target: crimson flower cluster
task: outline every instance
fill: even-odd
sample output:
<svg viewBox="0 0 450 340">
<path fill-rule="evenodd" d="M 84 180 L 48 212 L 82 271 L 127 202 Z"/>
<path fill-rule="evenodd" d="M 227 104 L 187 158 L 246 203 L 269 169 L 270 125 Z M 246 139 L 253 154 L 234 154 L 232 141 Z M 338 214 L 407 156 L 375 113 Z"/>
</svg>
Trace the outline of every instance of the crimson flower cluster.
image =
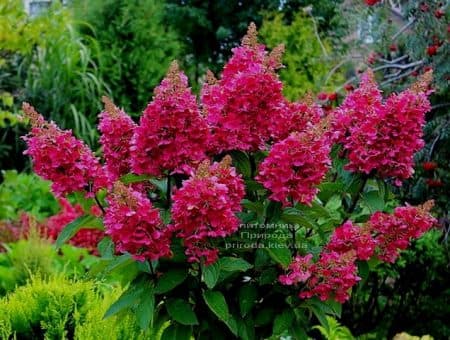
<svg viewBox="0 0 450 340">
<path fill-rule="evenodd" d="M 99 189 L 106 186 L 107 179 L 98 158 L 96 157 L 86 144 L 74 137 L 70 130 L 62 130 L 58 128 L 54 122 L 48 122 L 28 104 L 24 103 L 23 107 L 24 115 L 30 121 L 32 128 L 29 134 L 23 138 L 28 143 L 28 148 L 24 153 L 32 158 L 35 172 L 43 178 L 52 181 L 52 191 L 58 196 L 63 196 L 72 192 L 85 190 L 90 193 L 94 192 Z"/>
<path fill-rule="evenodd" d="M 317 262 L 314 263 L 312 253 L 305 256 L 296 256 L 288 267 L 286 274 L 278 276 L 281 284 L 288 285 L 296 285 L 300 283 L 305 283 L 299 294 L 300 298 L 310 298 L 317 295 L 321 300 L 326 300 L 331 297 L 342 304 L 350 297 L 348 292 L 360 279 L 357 275 L 357 269 L 356 260 L 368 260 L 375 254 L 381 261 L 394 262 L 399 255 L 399 250 L 406 249 L 412 239 L 418 238 L 436 224 L 436 219 L 430 215 L 430 211 L 433 205 L 431 200 L 420 206 L 406 206 L 396 208 L 393 214 L 389 214 L 377 211 L 364 226 L 354 225 L 351 221 L 347 221 L 342 225 L 334 230 L 328 243 L 324 246 Z"/>
<path fill-rule="evenodd" d="M 377 255 L 380 260 L 387 262 L 393 263 L 399 255 L 399 250 L 405 250 L 409 245 L 411 240 L 419 237 L 437 223 L 436 219 L 429 214 L 433 205 L 433 201 L 427 201 L 424 205 L 417 207 L 412 206 L 398 207 L 395 209 L 393 214 L 388 214 L 381 212 L 377 212 L 368 220 L 368 225 L 372 232 L 375 236 L 375 240 L 377 244 Z"/>
<path fill-rule="evenodd" d="M 113 190 L 109 195 L 107 199 L 109 204 L 104 217 L 105 233 L 110 236 L 116 246 L 116 250 L 123 253 L 130 253 L 137 261 L 156 260 L 161 257 L 170 256 L 170 240 L 171 234 L 169 229 L 162 222 L 158 209 L 154 208 L 149 200 L 145 195 L 126 186 L 120 182 L 115 182 Z"/>
<path fill-rule="evenodd" d="M 111 184 L 121 176 L 131 172 L 131 153 L 130 151 L 131 141 L 136 125 L 131 118 L 124 111 L 117 108 L 109 98 L 103 97 L 103 101 L 105 105 L 105 110 L 100 113 L 98 129 L 101 132 L 100 143 L 102 145 L 106 168 Z"/>
<path fill-rule="evenodd" d="M 278 126 L 278 121 L 282 120 L 285 114 L 289 113 L 288 104 L 282 94 L 282 84 L 274 71 L 282 66 L 280 62 L 283 46 L 277 47 L 270 55 L 266 51 L 264 45 L 258 44 L 255 25 L 251 24 L 247 34 L 242 41 L 242 45 L 233 49 L 233 56 L 225 66 L 220 80 L 216 80 L 210 72 L 207 81 L 203 87 L 201 96 L 203 108 L 206 113 L 206 118 L 211 130 L 211 135 L 209 145 L 209 152 L 216 153 L 232 150 L 254 151 L 265 148 L 265 143 L 272 137 L 278 136 L 281 132 L 274 129 Z"/>
<path fill-rule="evenodd" d="M 179 70 L 177 62 L 173 62 L 166 77 L 155 90 L 155 95 L 152 102 L 147 106 L 140 120 L 140 124 L 135 129 L 131 144 L 131 158 L 132 168 L 135 173 L 160 176 L 168 172 L 185 172 L 192 166 L 205 158 L 205 152 L 208 135 L 208 127 L 199 110 L 195 97 L 188 86 L 187 77 Z"/>
<path fill-rule="evenodd" d="M 311 205 L 318 191 L 318 187 L 331 166 L 330 151 L 334 143 L 342 145 L 342 156 L 348 159 L 346 170 L 396 179 L 397 185 L 412 175 L 413 154 L 423 146 L 422 131 L 425 113 L 431 109 L 427 98 L 431 73 L 427 73 L 412 88 L 384 100 L 371 72 L 364 73 L 359 88 L 347 87 L 348 94 L 342 105 L 332 112 L 322 110 L 309 93 L 301 102 L 289 102 L 282 94 L 282 84 L 275 72 L 281 67 L 282 45 L 269 53 L 257 40 L 256 27 L 252 24 L 239 47 L 235 48 L 218 81 L 210 72 L 202 89 L 200 106 L 189 87 L 187 78 L 174 61 L 137 124 L 108 99 L 104 97 L 105 109 L 100 115 L 99 127 L 104 158 L 104 167 L 91 150 L 68 131 L 61 130 L 52 122 L 48 122 L 29 105 L 24 104 L 25 115 L 32 123 L 32 130 L 25 138 L 37 174 L 53 182 L 52 189 L 61 198 L 62 212 L 47 221 L 49 235 L 54 239 L 64 226 L 83 214 L 80 205 L 73 206 L 62 196 L 82 190 L 93 196 L 100 207 L 91 213 L 97 216 L 104 214 L 105 233 L 110 236 L 118 252 L 131 254 L 138 261 L 154 260 L 171 256 L 170 242 L 174 236 L 182 239 L 188 261 L 210 265 L 218 259 L 221 239 L 237 231 L 241 222 L 236 214 L 241 212 L 245 190 L 243 178 L 236 171 L 229 156 L 211 164 L 210 160 L 229 151 L 268 152 L 268 156 L 259 163 L 255 179 L 269 192 L 269 199 L 281 203 L 284 207 L 299 204 Z M 304 299 L 316 296 L 323 300 L 332 298 L 341 303 L 349 299 L 349 291 L 360 279 L 357 275 L 357 261 L 366 261 L 376 255 L 381 261 L 393 262 L 412 240 L 432 227 L 436 220 L 429 214 L 432 202 L 419 207 L 399 207 L 391 214 L 377 212 L 362 226 L 348 220 L 335 230 L 317 258 L 311 254 L 297 255 L 279 280 L 284 285 L 301 285 L 299 296 Z M 167 207 L 171 205 L 171 223 L 164 225 L 158 209 L 162 197 L 152 196 L 158 203 L 150 201 L 143 183 L 126 186 L 121 181 L 122 176 L 130 173 L 161 178 L 175 174 L 177 187 L 170 198 L 171 182 L 168 177 Z M 75 244 L 93 248 L 104 232 L 96 230 L 82 230 L 71 240 Z M 102 188 L 107 190 L 107 207 L 103 208 L 95 193 Z M 338 97 L 336 93 L 319 95 L 323 103 L 337 102 Z M 266 191 L 258 189 L 254 196 Z M 428 164 L 429 172 L 435 168 Z"/>
<path fill-rule="evenodd" d="M 346 221 L 344 224 L 335 229 L 328 244 L 324 247 L 328 251 L 333 251 L 339 253 L 345 253 L 351 251 L 355 251 L 356 258 L 360 260 L 369 260 L 374 253 L 377 242 L 373 239 L 369 229 L 365 226 L 361 227 L 355 225 L 350 221 Z"/>
<path fill-rule="evenodd" d="M 310 204 L 319 190 L 316 187 L 323 179 L 331 163 L 329 156 L 331 144 L 329 139 L 320 129 L 316 127 L 301 133 L 293 133 L 285 139 L 273 145 L 272 149 L 267 157 L 261 164 L 259 168 L 259 172 L 256 178 L 263 186 L 271 191 L 270 199 L 281 202 L 285 206 L 292 205 L 293 202 L 299 202 L 305 204 Z"/>
<path fill-rule="evenodd" d="M 431 80 L 431 73 L 427 73 L 424 77 L 413 89 L 409 89 L 399 94 L 392 95 L 384 103 L 371 72 L 367 72 L 362 79 L 360 88 L 354 91 L 348 95 L 337 114 L 336 125 L 342 127 L 340 138 L 349 160 L 346 170 L 368 174 L 374 172 L 382 178 L 394 178 L 397 185 L 401 185 L 401 181 L 410 177 L 413 173 L 413 155 L 424 146 L 422 139 L 425 113 L 432 109 L 426 95 L 428 84 Z"/>
<path fill-rule="evenodd" d="M 185 247 L 189 262 L 198 262 L 204 260 L 205 265 L 217 261 L 218 249 L 213 246 L 212 240 L 216 238 L 222 238 L 233 233 L 238 229 L 240 222 L 235 214 L 241 210 L 241 201 L 245 195 L 243 180 L 230 165 L 232 159 L 227 155 L 221 162 L 210 165 L 209 161 L 202 162 L 193 177 L 183 182 L 183 186 L 173 194 L 172 216 L 173 222 L 171 228 L 177 236 L 182 238 Z"/>
</svg>

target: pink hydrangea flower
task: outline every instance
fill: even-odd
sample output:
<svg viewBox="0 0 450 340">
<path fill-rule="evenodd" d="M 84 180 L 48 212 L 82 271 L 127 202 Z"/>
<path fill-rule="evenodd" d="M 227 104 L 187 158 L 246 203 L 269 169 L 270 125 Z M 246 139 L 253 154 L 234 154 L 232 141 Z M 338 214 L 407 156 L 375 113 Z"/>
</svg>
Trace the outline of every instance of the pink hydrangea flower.
<svg viewBox="0 0 450 340">
<path fill-rule="evenodd" d="M 328 251 L 333 251 L 339 253 L 345 253 L 354 250 L 358 259 L 361 260 L 369 260 L 372 256 L 375 250 L 376 242 L 372 237 L 369 230 L 365 227 L 361 227 L 354 225 L 351 221 L 347 221 L 342 225 L 335 229 L 328 244 L 324 247 Z"/>
<path fill-rule="evenodd" d="M 310 298 L 314 296 L 318 296 L 320 300 L 324 301 L 332 298 L 338 302 L 343 303 L 350 298 L 349 291 L 360 279 L 357 275 L 357 267 L 355 263 L 355 257 L 354 252 L 338 253 L 333 251 L 331 252 L 323 252 L 320 256 L 318 262 L 311 266 L 311 276 L 306 283 L 305 289 L 299 293 L 300 298 Z"/>
<path fill-rule="evenodd" d="M 265 142 L 274 137 L 280 135 L 278 120 L 283 119 L 288 106 L 282 94 L 282 83 L 274 72 L 282 66 L 280 62 L 283 47 L 275 48 L 271 54 L 266 53 L 264 45 L 258 44 L 256 36 L 256 27 L 251 23 L 247 34 L 242 41 L 242 45 L 233 49 L 233 55 L 224 68 L 221 79 L 217 81 L 210 72 L 202 89 L 201 98 L 202 106 L 206 113 L 206 118 L 211 130 L 211 137 L 209 143 L 209 151 L 213 153 L 220 153 L 225 151 L 236 150 L 254 151 L 265 148 Z"/>
<path fill-rule="evenodd" d="M 303 132 L 320 123 L 321 119 L 325 116 L 323 109 L 319 105 L 314 102 L 312 95 L 308 93 L 302 101 L 290 103 L 286 103 L 286 108 L 280 111 L 278 119 L 274 119 L 272 123 L 272 131 L 273 141 L 277 142 L 286 138 L 293 132 Z"/>
<path fill-rule="evenodd" d="M 286 206 L 292 205 L 292 201 L 307 204 L 311 203 L 318 191 L 316 187 L 323 179 L 331 163 L 329 155 L 330 151 L 330 141 L 318 126 L 301 133 L 294 133 L 282 141 L 274 144 L 268 156 L 260 165 L 258 174 L 256 180 L 272 192 L 270 199 L 281 202 Z"/>
<path fill-rule="evenodd" d="M 136 125 L 131 118 L 126 113 L 115 106 L 109 98 L 103 96 L 103 100 L 105 104 L 105 110 L 100 113 L 100 120 L 98 128 L 101 133 L 100 142 L 102 146 L 105 160 L 105 166 L 112 184 L 115 181 L 121 176 L 131 172 L 131 155 L 130 151 L 131 141 Z"/>
<path fill-rule="evenodd" d="M 436 219 L 429 213 L 434 204 L 433 201 L 427 201 L 424 205 L 416 207 L 412 206 L 397 207 L 393 214 L 389 214 L 381 212 L 377 212 L 373 214 L 367 224 L 375 236 L 377 244 L 377 255 L 380 260 L 387 262 L 393 263 L 399 255 L 399 250 L 405 250 L 409 245 L 411 240 L 419 237 L 431 228 L 437 223 Z"/>
<path fill-rule="evenodd" d="M 130 253 L 137 261 L 152 260 L 156 260 L 162 257 L 171 256 L 170 245 L 171 232 L 162 222 L 158 209 L 154 208 L 149 200 L 145 195 L 126 186 L 120 182 L 115 182 L 113 192 L 106 198 L 109 204 L 105 214 L 104 222 L 106 234 L 111 236 L 112 240 L 116 246 L 116 250 L 123 253 Z"/>
<path fill-rule="evenodd" d="M 187 77 L 178 69 L 178 64 L 174 62 L 160 85 L 156 88 L 153 100 L 146 108 L 140 120 L 140 125 L 136 127 L 131 143 L 131 159 L 133 171 L 138 174 L 145 174 L 160 176 L 166 172 L 184 172 L 184 168 L 194 165 L 205 158 L 206 143 L 208 136 L 208 127 L 198 108 L 195 97 L 188 86 Z"/>
<path fill-rule="evenodd" d="M 211 264 L 217 260 L 218 250 L 214 248 L 212 239 L 222 238 L 232 234 L 239 228 L 240 221 L 235 214 L 241 210 L 240 202 L 245 194 L 243 181 L 240 175 L 237 175 L 235 169 L 230 167 L 231 159 L 228 155 L 221 162 L 210 165 L 209 161 L 205 161 L 200 164 L 194 176 L 183 182 L 182 188 L 174 192 L 173 196 L 172 217 L 173 222 L 172 229 L 176 232 L 177 236 L 182 238 L 185 247 L 189 262 L 197 262 L 203 260 L 205 264 Z"/>
<path fill-rule="evenodd" d="M 70 223 L 79 217 L 83 215 L 83 209 L 79 204 L 73 205 L 65 198 L 59 198 L 59 203 L 62 209 L 59 213 L 48 218 L 43 224 L 43 228 L 47 236 L 51 239 L 56 240 L 61 231 Z M 69 240 L 69 243 L 77 247 L 86 248 L 92 253 L 97 255 L 97 245 L 104 236 L 104 232 L 102 230 L 87 228 L 82 228 Z"/>
<path fill-rule="evenodd" d="M 311 276 L 311 268 L 313 264 L 312 261 L 312 254 L 308 254 L 305 256 L 296 256 L 293 261 L 288 267 L 288 274 L 280 275 L 279 278 L 280 283 L 287 285 L 291 285 L 307 281 Z"/>
<path fill-rule="evenodd" d="M 62 130 L 58 128 L 54 122 L 48 122 L 28 104 L 24 102 L 23 109 L 25 117 L 29 119 L 32 126 L 30 133 L 27 136 L 23 137 L 29 148 L 23 153 L 32 157 L 34 170 L 38 175 L 45 179 L 52 181 L 52 191 L 58 196 L 62 196 L 77 191 L 86 190 L 89 194 L 107 186 L 107 178 L 103 169 L 98 160 L 86 144 L 74 137 L 70 130 Z"/>
<path fill-rule="evenodd" d="M 349 161 L 345 168 L 350 171 L 368 174 L 374 172 L 382 178 L 394 178 L 397 185 L 401 185 L 401 181 L 410 177 L 413 173 L 413 155 L 423 147 L 422 131 L 425 121 L 425 113 L 432 109 L 426 95 L 428 84 L 431 80 L 431 73 L 427 73 L 413 89 L 405 91 L 397 95 L 392 95 L 384 102 L 371 72 L 367 72 L 362 78 L 360 88 L 350 93 L 345 100 L 341 108 L 337 110 L 335 123 L 336 139 L 342 142 Z"/>
</svg>

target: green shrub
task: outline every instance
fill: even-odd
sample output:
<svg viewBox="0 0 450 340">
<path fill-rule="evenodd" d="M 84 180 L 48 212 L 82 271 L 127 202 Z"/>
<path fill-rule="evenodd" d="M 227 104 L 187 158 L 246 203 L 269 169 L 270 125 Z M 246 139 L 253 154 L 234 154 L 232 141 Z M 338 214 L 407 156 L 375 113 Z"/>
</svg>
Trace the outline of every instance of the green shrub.
<svg viewBox="0 0 450 340">
<path fill-rule="evenodd" d="M 16 220 L 22 211 L 30 213 L 39 220 L 52 215 L 56 214 L 59 209 L 58 203 L 50 191 L 50 183 L 41 179 L 34 174 L 18 173 L 16 170 L 2 171 L 3 181 L 0 185 L 0 220 Z"/>
<path fill-rule="evenodd" d="M 88 22 L 92 30 L 85 26 L 81 28 L 89 35 L 98 41 L 101 60 L 100 68 L 101 76 L 109 86 L 116 104 L 124 107 L 131 112 L 138 113 L 144 109 L 151 97 L 153 88 L 159 83 L 171 61 L 178 58 L 182 49 L 181 38 L 164 20 L 165 12 L 164 2 L 153 0 L 130 1 L 126 0 L 79 0 L 74 2 L 75 12 L 80 19 Z"/>
<path fill-rule="evenodd" d="M 0 300 L 0 339 L 11 339 L 15 337 L 19 339 L 77 339 L 81 340 L 98 339 L 118 340 L 123 339 L 144 339 L 143 334 L 138 330 L 135 320 L 130 316 L 122 318 L 120 322 L 114 317 L 103 320 L 103 316 L 107 308 L 120 294 L 120 290 L 111 288 L 106 296 L 98 292 L 95 283 L 69 280 L 61 276 L 56 276 L 46 280 L 35 276 L 27 285 L 19 288 L 14 292 Z"/>
<path fill-rule="evenodd" d="M 33 276 L 38 276 L 44 278 L 48 278 L 58 274 L 63 274 L 67 277 L 81 277 L 92 264 L 97 261 L 95 257 L 88 254 L 87 250 L 73 247 L 65 244 L 58 253 L 52 244 L 47 240 L 41 238 L 33 231 L 27 240 L 21 240 L 15 243 L 5 245 L 6 252 L 0 254 L 0 296 L 15 289 L 18 286 L 24 285 Z"/>
<path fill-rule="evenodd" d="M 267 45 L 272 48 L 281 41 L 285 43 L 286 51 L 283 57 L 283 64 L 287 67 L 280 72 L 280 77 L 283 81 L 284 85 L 284 92 L 287 97 L 292 100 L 297 99 L 308 91 L 334 90 L 335 85 L 344 83 L 344 78 L 341 71 L 331 74 L 330 72 L 337 63 L 336 57 L 332 55 L 331 40 L 328 38 L 319 37 L 315 20 L 298 11 L 290 24 L 286 24 L 284 16 L 280 13 L 272 13 L 268 12 L 265 15 L 260 32 L 261 36 Z"/>
</svg>

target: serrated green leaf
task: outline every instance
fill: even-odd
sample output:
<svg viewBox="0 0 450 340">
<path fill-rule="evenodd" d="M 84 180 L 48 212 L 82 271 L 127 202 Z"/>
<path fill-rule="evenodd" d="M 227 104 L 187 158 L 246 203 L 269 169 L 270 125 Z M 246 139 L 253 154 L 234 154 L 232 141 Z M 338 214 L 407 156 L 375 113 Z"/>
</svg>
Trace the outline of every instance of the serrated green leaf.
<svg viewBox="0 0 450 340">
<path fill-rule="evenodd" d="M 253 267 L 250 263 L 241 258 L 229 257 L 221 257 L 218 262 L 220 266 L 220 270 L 223 271 L 229 272 L 240 271 L 244 272 Z"/>
<path fill-rule="evenodd" d="M 72 238 L 79 230 L 83 228 L 88 229 L 102 229 L 102 221 L 98 218 L 94 216 L 90 215 L 84 215 L 79 217 L 72 222 L 65 226 L 58 236 L 58 237 L 55 243 L 56 248 L 60 248 L 62 244 L 63 244 Z"/>
<path fill-rule="evenodd" d="M 185 269 L 173 269 L 165 273 L 159 278 L 155 288 L 155 294 L 163 294 L 173 289 L 183 282 L 186 278 L 188 274 Z"/>
<path fill-rule="evenodd" d="M 198 325 L 198 320 L 189 303 L 181 299 L 170 299 L 165 303 L 168 314 L 176 321 L 183 325 Z"/>
<path fill-rule="evenodd" d="M 216 262 L 216 263 L 206 266 L 203 269 L 202 275 L 202 279 L 210 290 L 211 289 L 216 285 L 220 275 L 220 267 L 219 263 Z"/>
</svg>

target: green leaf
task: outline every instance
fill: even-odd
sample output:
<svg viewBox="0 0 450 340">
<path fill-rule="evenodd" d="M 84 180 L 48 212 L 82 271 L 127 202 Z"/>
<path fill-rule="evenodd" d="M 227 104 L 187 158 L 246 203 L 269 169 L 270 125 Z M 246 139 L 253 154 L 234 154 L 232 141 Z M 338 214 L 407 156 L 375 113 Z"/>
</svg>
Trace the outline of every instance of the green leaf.
<svg viewBox="0 0 450 340">
<path fill-rule="evenodd" d="M 288 208 L 282 213 L 281 218 L 282 221 L 287 223 L 297 225 L 301 227 L 312 228 L 314 228 L 314 225 L 307 219 L 303 216 L 301 215 L 301 211 L 298 210 L 294 208 Z"/>
<path fill-rule="evenodd" d="M 239 151 L 234 151 L 230 153 L 232 154 L 231 155 L 234 163 L 239 173 L 241 173 L 244 177 L 249 178 L 251 177 L 251 166 L 250 161 L 248 155 L 243 152 Z"/>
<path fill-rule="evenodd" d="M 381 196 L 379 191 L 368 191 L 370 192 L 365 192 L 363 195 L 363 199 L 372 214 L 373 213 L 377 211 L 383 211 L 385 204 L 383 196 Z"/>
<path fill-rule="evenodd" d="M 216 262 L 216 263 L 203 267 L 202 278 L 203 281 L 209 289 L 212 289 L 216 284 L 219 278 L 220 272 L 220 267 L 219 263 Z"/>
<path fill-rule="evenodd" d="M 280 335 L 291 326 L 291 325 L 294 320 L 295 316 L 294 312 L 290 309 L 286 309 L 280 314 L 278 314 L 275 318 L 273 326 L 273 335 Z"/>
<path fill-rule="evenodd" d="M 181 324 L 186 325 L 198 325 L 198 320 L 189 303 L 181 299 L 171 299 L 166 302 L 166 308 L 168 313 L 173 319 Z"/>
<path fill-rule="evenodd" d="M 274 247 L 266 247 L 264 248 L 268 253 L 271 258 L 276 262 L 280 264 L 285 268 L 291 263 L 292 259 L 291 253 L 289 249 L 286 246 L 280 245 L 281 246 L 280 248 Z"/>
<path fill-rule="evenodd" d="M 256 286 L 248 284 L 250 285 L 245 285 L 240 288 L 238 293 L 238 297 L 240 312 L 242 317 L 245 317 L 250 310 L 252 309 L 256 302 L 257 296 L 258 295 L 257 291 Z"/>
<path fill-rule="evenodd" d="M 143 330 L 147 330 L 152 325 L 153 319 L 154 310 L 155 302 L 155 298 L 153 290 L 151 290 L 142 292 L 142 297 L 136 309 L 136 316 L 139 326 Z"/>
<path fill-rule="evenodd" d="M 165 329 L 161 337 L 161 340 L 190 340 L 192 335 L 192 329 L 190 326 L 186 326 L 178 324 L 171 324 L 170 326 Z"/>
<path fill-rule="evenodd" d="M 262 203 L 260 202 L 254 202 L 247 199 L 243 199 L 241 203 L 243 207 L 250 211 L 257 213 L 259 215 L 263 215 L 264 211 L 264 207 Z"/>
<path fill-rule="evenodd" d="M 328 201 L 325 206 L 325 208 L 331 211 L 337 211 L 342 205 L 342 200 L 340 196 L 338 195 L 333 195 Z"/>
<path fill-rule="evenodd" d="M 63 244 L 72 238 L 79 230 L 83 228 L 94 229 L 101 229 L 102 223 L 100 219 L 94 216 L 90 215 L 84 215 L 79 217 L 65 227 L 63 229 L 60 233 L 55 243 L 56 248 L 60 248 L 62 244 Z"/>
<path fill-rule="evenodd" d="M 152 177 L 148 175 L 141 175 L 131 174 L 132 173 L 124 175 L 120 178 L 121 183 L 128 184 L 134 183 L 141 182 L 151 179 Z"/>
<path fill-rule="evenodd" d="M 280 202 L 270 201 L 267 206 L 266 209 L 265 213 L 267 221 L 271 222 L 273 221 L 277 221 L 280 219 L 282 212 L 282 205 Z"/>
<path fill-rule="evenodd" d="M 173 269 L 163 274 L 159 279 L 156 285 L 155 289 L 155 293 L 158 294 L 163 294 L 173 289 L 183 282 L 186 278 L 188 273 L 185 269 Z"/>
<path fill-rule="evenodd" d="M 208 290 L 203 293 L 203 297 L 206 303 L 210 309 L 219 319 L 223 321 L 228 320 L 229 316 L 228 306 L 224 297 L 222 293 L 218 291 L 217 291 Z"/>
<path fill-rule="evenodd" d="M 111 239 L 110 237 L 104 237 L 98 244 L 97 248 L 101 257 L 109 259 L 112 259 L 114 255 L 114 244 Z"/>
<path fill-rule="evenodd" d="M 241 258 L 229 257 L 221 257 L 218 262 L 220 266 L 220 270 L 229 272 L 240 271 L 244 272 L 253 267 L 250 263 Z"/>
<path fill-rule="evenodd" d="M 358 276 L 362 277 L 361 278 L 361 283 L 360 281 L 358 287 L 363 287 L 364 283 L 365 283 L 369 276 L 370 270 L 369 265 L 367 261 L 359 261 L 358 264 Z"/>
<path fill-rule="evenodd" d="M 228 306 L 226 302 L 225 298 L 222 293 L 217 291 L 208 290 L 203 293 L 203 297 L 207 305 L 210 309 L 221 321 L 225 323 L 233 334 L 237 335 L 238 332 L 237 327 L 237 323 L 234 319 L 229 313 Z"/>
<path fill-rule="evenodd" d="M 262 285 L 272 284 L 276 279 L 277 277 L 277 272 L 275 268 L 271 267 L 267 269 L 263 271 L 262 270 L 259 280 L 259 284 Z"/>
<path fill-rule="evenodd" d="M 143 293 L 144 289 L 144 285 L 133 285 L 122 294 L 117 301 L 112 304 L 105 313 L 103 318 L 107 318 L 120 312 L 125 309 L 129 308 L 138 304 L 141 298 L 141 294 Z"/>
</svg>

